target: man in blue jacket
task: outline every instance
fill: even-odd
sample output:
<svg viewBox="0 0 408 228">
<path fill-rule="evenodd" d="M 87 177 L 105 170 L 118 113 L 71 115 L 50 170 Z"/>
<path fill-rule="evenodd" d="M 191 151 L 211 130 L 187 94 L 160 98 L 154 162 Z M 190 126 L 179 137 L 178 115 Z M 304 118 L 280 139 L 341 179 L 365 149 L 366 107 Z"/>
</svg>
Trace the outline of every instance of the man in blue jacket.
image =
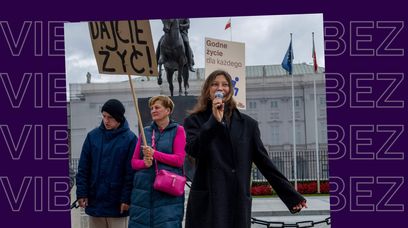
<svg viewBox="0 0 408 228">
<path fill-rule="evenodd" d="M 133 154 L 137 139 L 135 135 L 129 128 L 126 118 L 124 117 L 125 109 L 122 103 L 115 99 L 109 99 L 103 106 L 101 110 L 103 119 L 99 127 L 89 132 L 84 142 L 78 167 L 78 172 L 76 177 L 77 191 L 76 191 L 78 202 L 80 207 L 85 208 L 85 212 L 89 215 L 89 228 L 127 228 L 128 212 L 132 187 L 133 172 L 130 163 Z"/>
</svg>

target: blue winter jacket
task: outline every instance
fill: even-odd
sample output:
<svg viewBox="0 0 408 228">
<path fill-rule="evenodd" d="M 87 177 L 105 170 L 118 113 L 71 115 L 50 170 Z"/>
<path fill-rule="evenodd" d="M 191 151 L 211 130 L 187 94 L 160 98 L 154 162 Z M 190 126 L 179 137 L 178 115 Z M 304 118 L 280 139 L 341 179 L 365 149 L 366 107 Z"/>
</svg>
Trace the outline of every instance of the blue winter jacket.
<svg viewBox="0 0 408 228">
<path fill-rule="evenodd" d="M 160 192 L 153 189 L 153 183 L 156 175 L 155 172 L 155 165 L 153 165 L 147 169 L 143 169 L 135 172 L 133 184 L 134 186 L 132 191 L 131 200 L 129 224 L 128 228 L 181 228 L 184 214 L 184 195 L 179 197 L 172 196 L 165 193 Z M 173 154 L 173 143 L 179 125 L 172 121 L 162 132 L 159 131 L 157 125 L 153 122 L 151 126 L 145 127 L 144 131 L 148 145 L 152 145 L 151 141 L 153 129 L 155 129 L 155 138 L 156 150 L 165 153 Z M 159 169 L 165 169 L 181 175 L 183 174 L 182 169 L 174 167 L 158 162 Z M 141 150 L 140 156 L 142 159 L 143 155 Z"/>
<path fill-rule="evenodd" d="M 128 216 L 128 212 L 120 214 L 120 207 L 121 203 L 130 204 L 130 197 L 132 186 L 133 171 L 130 165 L 130 161 L 136 144 L 137 138 L 133 132 L 129 130 L 128 122 L 125 120 L 117 129 L 111 130 L 106 130 L 103 123 L 97 128 L 88 133 L 82 148 L 76 179 L 77 189 L 76 193 L 78 198 L 88 198 L 88 205 L 85 210 L 86 214 L 97 217 L 123 217 Z"/>
</svg>

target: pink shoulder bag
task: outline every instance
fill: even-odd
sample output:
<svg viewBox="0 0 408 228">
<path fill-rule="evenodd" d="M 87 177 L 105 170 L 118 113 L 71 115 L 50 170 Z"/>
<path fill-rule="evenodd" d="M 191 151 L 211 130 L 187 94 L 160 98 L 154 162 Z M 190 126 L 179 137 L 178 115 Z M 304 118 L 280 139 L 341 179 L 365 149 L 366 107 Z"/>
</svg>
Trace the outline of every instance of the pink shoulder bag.
<svg viewBox="0 0 408 228">
<path fill-rule="evenodd" d="M 159 170 L 158 167 L 157 161 L 155 158 L 155 167 L 156 175 L 153 187 L 155 190 L 163 192 L 173 196 L 180 196 L 184 194 L 184 189 L 186 181 L 186 178 L 184 174 L 184 170 L 183 169 L 183 174 L 182 176 L 172 172 L 163 169 Z M 152 148 L 156 150 L 155 143 L 155 132 L 153 128 L 152 141 Z"/>
</svg>

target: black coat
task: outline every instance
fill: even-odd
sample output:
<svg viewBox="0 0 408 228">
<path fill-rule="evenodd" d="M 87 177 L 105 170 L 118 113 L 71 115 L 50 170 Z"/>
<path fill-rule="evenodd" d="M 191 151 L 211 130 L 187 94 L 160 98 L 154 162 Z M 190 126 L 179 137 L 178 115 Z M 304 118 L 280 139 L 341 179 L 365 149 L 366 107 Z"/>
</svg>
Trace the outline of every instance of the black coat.
<svg viewBox="0 0 408 228">
<path fill-rule="evenodd" d="M 187 135 L 186 152 L 196 159 L 196 170 L 188 201 L 186 215 L 186 228 L 250 228 L 252 198 L 250 191 L 252 161 L 258 168 L 272 186 L 282 200 L 289 209 L 301 202 L 304 198 L 298 193 L 287 179 L 272 163 L 260 138 L 260 133 L 257 122 L 250 117 L 234 109 L 230 124 L 217 122 L 209 108 L 207 111 L 192 115 L 185 119 L 184 125 Z"/>
</svg>

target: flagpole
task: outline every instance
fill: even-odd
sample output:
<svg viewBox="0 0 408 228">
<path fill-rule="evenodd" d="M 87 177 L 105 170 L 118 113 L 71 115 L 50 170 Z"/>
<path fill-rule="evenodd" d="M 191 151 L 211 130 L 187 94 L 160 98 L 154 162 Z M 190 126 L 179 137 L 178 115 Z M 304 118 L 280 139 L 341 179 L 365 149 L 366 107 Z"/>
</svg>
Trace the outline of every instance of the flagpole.
<svg viewBox="0 0 408 228">
<path fill-rule="evenodd" d="M 314 75 L 313 83 L 314 93 L 314 108 L 315 128 L 315 140 L 316 158 L 317 178 L 317 193 L 320 193 L 320 166 L 319 151 L 318 132 L 318 127 L 317 108 L 317 103 L 316 84 L 316 75 Z M 314 59 L 313 60 L 315 63 L 316 59 L 315 49 L 314 40 L 314 32 L 312 32 L 313 49 L 313 53 L 312 54 Z M 317 73 L 316 70 L 315 70 L 315 74 Z M 315 65 L 314 68 L 315 69 Z"/>
<path fill-rule="evenodd" d="M 293 143 L 293 153 L 294 165 L 293 169 L 294 173 L 295 189 L 297 190 L 297 160 L 296 153 L 297 155 L 296 148 L 296 141 L 295 116 L 295 105 L 294 86 L 293 68 L 293 53 L 291 53 L 291 57 L 290 55 L 291 60 L 290 65 L 291 63 L 291 70 L 290 75 L 291 73 L 291 77 L 292 83 L 291 81 L 292 87 L 292 123 Z M 291 46 L 292 44 L 292 33 L 290 33 L 291 39 Z M 293 45 L 291 48 L 291 52 L 294 52 L 293 51 Z"/>
<path fill-rule="evenodd" d="M 232 41 L 232 20 L 230 17 L 230 25 L 231 23 L 230 32 L 230 41 Z"/>
<path fill-rule="evenodd" d="M 316 159 L 317 177 L 317 193 L 320 193 L 320 167 L 319 162 L 320 164 L 319 155 L 319 150 L 318 133 L 317 114 L 317 104 L 316 85 L 316 80 L 314 77 L 313 81 L 314 95 L 314 109 L 315 127 L 315 141 L 316 155 Z"/>
</svg>

